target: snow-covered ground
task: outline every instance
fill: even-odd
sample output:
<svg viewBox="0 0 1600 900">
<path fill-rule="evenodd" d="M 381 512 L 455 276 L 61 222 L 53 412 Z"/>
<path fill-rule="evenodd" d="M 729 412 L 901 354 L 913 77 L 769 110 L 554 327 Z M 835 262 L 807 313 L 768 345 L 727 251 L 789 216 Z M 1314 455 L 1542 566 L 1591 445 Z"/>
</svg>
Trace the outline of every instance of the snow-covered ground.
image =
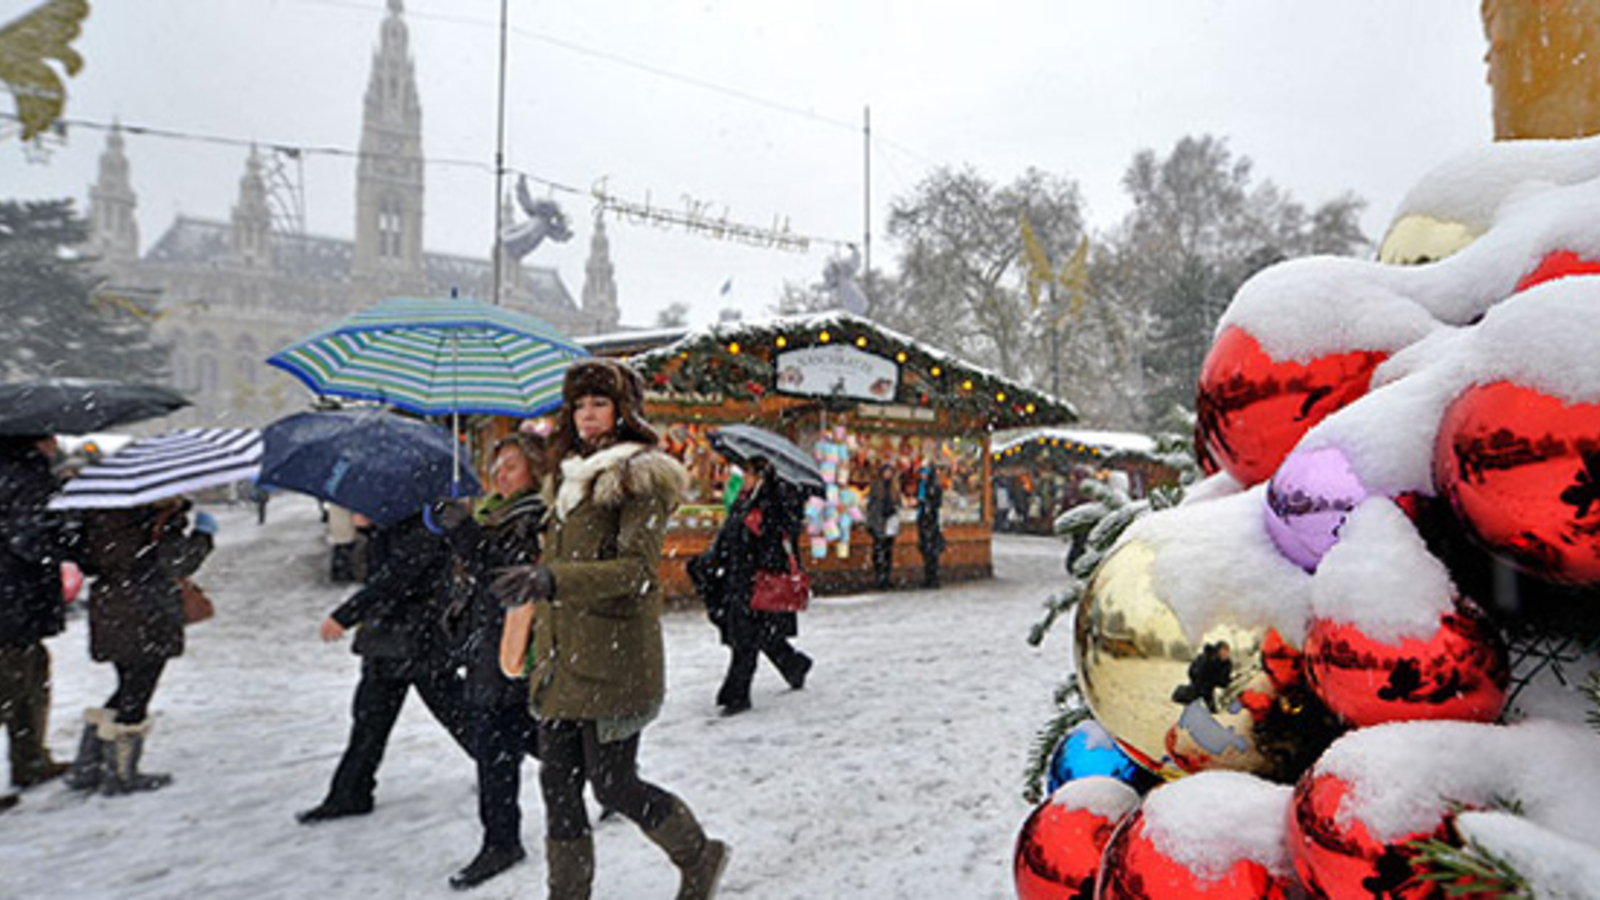
<svg viewBox="0 0 1600 900">
<path fill-rule="evenodd" d="M 769 899 L 1010 898 L 1012 841 L 1031 807 L 1021 798 L 1022 774 L 1034 732 L 1050 716 L 1052 691 L 1070 667 L 1070 640 L 1064 624 L 1037 650 L 1024 639 L 1060 578 L 1063 547 L 1054 539 L 1001 536 L 995 542 L 995 580 L 922 590 L 821 599 L 802 619 L 799 646 L 818 660 L 806 690 L 794 693 L 762 662 L 751 713 L 723 720 L 712 703 L 727 657 L 705 617 L 689 611 L 667 616 L 668 696 L 661 717 L 643 735 L 641 774 L 686 798 L 712 833 L 735 848 L 720 897 Z M 323 645 L 316 626 L 347 592 L 325 584 L 326 554 L 312 502 L 282 495 L 272 501 L 266 526 L 256 525 L 253 508 L 219 509 L 219 546 L 198 577 L 217 603 L 217 618 L 189 629 L 187 654 L 170 664 L 153 706 L 156 723 L 144 768 L 175 775 L 175 784 L 156 793 L 115 798 L 81 797 L 56 784 L 30 790 L 19 808 L 0 816 L 0 898 L 172 898 L 447 897 L 447 877 L 471 858 L 479 843 L 473 767 L 414 698 L 408 702 L 385 756 L 373 815 L 306 827 L 292 816 L 319 801 L 344 744 L 358 663 L 346 644 Z M 631 824 L 618 820 L 596 830 L 596 898 L 669 898 L 677 879 L 667 860 Z M 87 660 L 85 621 L 80 616 L 50 645 L 56 665 L 51 743 L 58 757 L 70 758 L 79 737 L 81 709 L 104 701 L 115 685 L 112 670 Z M 477 898 L 543 898 L 542 809 L 532 760 L 523 772 L 524 839 L 531 860 L 470 893 Z"/>
</svg>

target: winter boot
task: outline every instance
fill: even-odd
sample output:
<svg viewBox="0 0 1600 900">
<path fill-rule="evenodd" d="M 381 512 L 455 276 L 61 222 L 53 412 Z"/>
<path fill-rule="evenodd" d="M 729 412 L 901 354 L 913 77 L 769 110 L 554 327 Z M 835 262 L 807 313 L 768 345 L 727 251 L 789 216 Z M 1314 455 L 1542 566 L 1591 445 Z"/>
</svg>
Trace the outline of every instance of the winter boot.
<svg viewBox="0 0 1600 900">
<path fill-rule="evenodd" d="M 0 795 L 0 812 L 10 809 L 18 805 L 20 801 L 20 795 L 13 793 Z"/>
<path fill-rule="evenodd" d="M 680 872 L 680 885 L 676 900 L 710 900 L 714 897 L 717 886 L 730 854 L 730 847 L 720 840 L 708 839 L 690 810 L 680 800 L 674 799 L 672 810 L 667 819 L 655 829 L 645 832 L 646 837 L 663 849 Z"/>
<path fill-rule="evenodd" d="M 527 854 L 520 842 L 506 845 L 484 844 L 473 860 L 449 879 L 450 887 L 459 890 L 470 889 L 502 873 L 525 859 Z"/>
<path fill-rule="evenodd" d="M 84 791 L 97 789 L 102 783 L 109 760 L 109 747 L 101 736 L 102 727 L 111 720 L 112 711 L 104 708 L 85 709 L 84 718 L 85 724 L 77 756 L 65 778 L 65 782 L 70 789 Z"/>
<path fill-rule="evenodd" d="M 110 720 L 101 731 L 101 738 L 108 743 L 107 754 L 110 758 L 107 765 L 101 789 L 103 794 L 114 795 L 155 790 L 172 783 L 169 774 L 141 774 L 138 769 L 145 739 L 152 726 L 148 718 L 139 723 L 123 724 Z"/>
<path fill-rule="evenodd" d="M 546 853 L 548 900 L 590 900 L 592 883 L 595 869 L 592 837 L 587 835 L 578 839 L 560 840 L 546 839 L 545 844 Z"/>
</svg>

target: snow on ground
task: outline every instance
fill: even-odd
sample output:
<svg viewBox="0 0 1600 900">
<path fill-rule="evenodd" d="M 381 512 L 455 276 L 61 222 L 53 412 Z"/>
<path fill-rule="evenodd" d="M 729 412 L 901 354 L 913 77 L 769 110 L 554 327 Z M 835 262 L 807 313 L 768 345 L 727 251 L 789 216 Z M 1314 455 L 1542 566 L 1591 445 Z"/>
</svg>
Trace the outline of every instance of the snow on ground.
<svg viewBox="0 0 1600 900">
<path fill-rule="evenodd" d="M 818 660 L 804 692 L 790 692 L 765 662 L 757 677 L 751 713 L 720 719 L 712 701 L 727 659 L 714 630 L 697 611 L 667 616 L 668 696 L 661 717 L 644 733 L 641 774 L 686 798 L 712 834 L 728 839 L 735 848 L 720 897 L 773 899 L 1010 898 L 1012 841 L 1031 807 L 1021 798 L 1021 776 L 1033 735 L 1050 715 L 1052 691 L 1070 667 L 1070 639 L 1063 625 L 1037 650 L 1024 642 L 1045 598 L 1059 587 L 1063 547 L 1052 538 L 996 537 L 994 580 L 916 591 L 820 599 L 802 619 L 799 646 Z M 18 808 L 0 816 L 0 898 L 418 898 L 459 896 L 445 880 L 475 853 L 479 840 L 473 767 L 413 696 L 388 746 L 372 815 L 307 827 L 292 816 L 319 801 L 343 747 L 358 663 L 346 644 L 323 645 L 316 626 L 348 591 L 325 584 L 326 556 L 314 503 L 279 495 L 261 528 L 251 508 L 219 509 L 220 545 L 197 578 L 217 602 L 217 618 L 189 629 L 187 654 L 169 665 L 153 705 L 156 723 L 144 768 L 175 775 L 175 784 L 156 793 L 116 798 L 81 797 L 56 784 L 30 790 Z M 81 709 L 101 703 L 115 687 L 111 668 L 87 660 L 85 620 L 76 616 L 65 634 L 49 642 L 56 666 L 51 744 L 59 758 L 71 758 L 79 736 Z M 669 898 L 677 882 L 669 863 L 630 823 L 598 825 L 596 898 Z M 466 895 L 476 898 L 543 898 L 542 807 L 532 760 L 522 790 L 528 862 Z"/>
</svg>

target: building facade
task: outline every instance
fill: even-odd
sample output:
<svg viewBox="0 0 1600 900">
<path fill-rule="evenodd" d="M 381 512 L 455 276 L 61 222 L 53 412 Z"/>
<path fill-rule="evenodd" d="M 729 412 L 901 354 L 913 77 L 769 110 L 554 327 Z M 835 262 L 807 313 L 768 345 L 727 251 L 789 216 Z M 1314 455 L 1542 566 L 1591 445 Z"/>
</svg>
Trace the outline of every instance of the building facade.
<svg viewBox="0 0 1600 900">
<path fill-rule="evenodd" d="M 307 389 L 264 361 L 276 350 L 355 311 L 389 296 L 495 296 L 492 259 L 428 252 L 423 246 L 425 168 L 421 136 L 421 113 L 402 0 L 389 0 L 363 103 L 353 239 L 306 235 L 275 224 L 262 157 L 253 148 L 247 158 L 228 220 L 180 215 L 141 255 L 136 219 L 137 195 L 122 133 L 111 130 L 89 198 L 90 251 L 107 280 L 102 297 L 151 320 L 153 339 L 171 346 L 171 384 L 195 402 L 175 424 L 257 426 L 309 404 Z M 599 222 L 592 246 L 602 255 L 588 264 L 582 304 L 575 301 L 556 271 L 503 259 L 498 303 L 540 318 L 573 337 L 615 331 L 619 320 L 608 245 Z"/>
</svg>

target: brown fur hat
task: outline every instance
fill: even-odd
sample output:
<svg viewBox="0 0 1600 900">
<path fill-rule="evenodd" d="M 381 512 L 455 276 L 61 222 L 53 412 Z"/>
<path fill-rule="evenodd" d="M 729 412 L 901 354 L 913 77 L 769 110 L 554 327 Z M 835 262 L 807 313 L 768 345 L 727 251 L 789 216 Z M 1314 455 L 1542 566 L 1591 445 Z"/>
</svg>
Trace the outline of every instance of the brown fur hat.
<svg viewBox="0 0 1600 900">
<path fill-rule="evenodd" d="M 575 429 L 571 429 L 571 412 L 578 397 L 589 395 L 602 395 L 612 400 L 617 416 L 616 431 L 618 440 L 653 445 L 658 442 L 658 434 L 644 419 L 644 380 L 638 372 L 626 364 L 612 358 L 591 358 L 572 363 L 567 370 L 563 386 L 563 408 L 561 414 L 564 425 L 575 435 Z"/>
</svg>

